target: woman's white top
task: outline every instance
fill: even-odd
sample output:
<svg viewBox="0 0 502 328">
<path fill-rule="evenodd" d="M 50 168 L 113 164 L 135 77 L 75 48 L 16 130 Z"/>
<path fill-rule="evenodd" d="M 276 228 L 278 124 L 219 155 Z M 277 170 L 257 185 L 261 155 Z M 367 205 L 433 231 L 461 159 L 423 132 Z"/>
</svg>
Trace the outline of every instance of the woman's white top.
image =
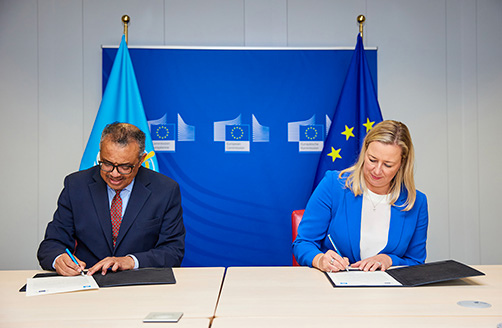
<svg viewBox="0 0 502 328">
<path fill-rule="evenodd" d="M 380 195 L 368 190 L 364 193 L 362 206 L 361 225 L 360 252 L 361 259 L 365 259 L 376 255 L 387 245 L 390 222 L 390 212 L 389 195 Z"/>
</svg>

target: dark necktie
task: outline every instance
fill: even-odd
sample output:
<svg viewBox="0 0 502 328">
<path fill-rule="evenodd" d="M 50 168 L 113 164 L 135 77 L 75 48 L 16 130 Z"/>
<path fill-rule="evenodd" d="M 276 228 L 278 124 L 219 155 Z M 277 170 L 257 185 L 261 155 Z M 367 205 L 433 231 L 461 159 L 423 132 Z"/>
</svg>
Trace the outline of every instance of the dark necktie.
<svg viewBox="0 0 502 328">
<path fill-rule="evenodd" d="M 122 200 L 120 196 L 120 194 L 121 190 L 116 190 L 116 195 L 113 197 L 110 210 L 112 227 L 113 246 L 115 247 L 116 242 L 117 238 L 120 228 L 122 217 Z"/>
</svg>

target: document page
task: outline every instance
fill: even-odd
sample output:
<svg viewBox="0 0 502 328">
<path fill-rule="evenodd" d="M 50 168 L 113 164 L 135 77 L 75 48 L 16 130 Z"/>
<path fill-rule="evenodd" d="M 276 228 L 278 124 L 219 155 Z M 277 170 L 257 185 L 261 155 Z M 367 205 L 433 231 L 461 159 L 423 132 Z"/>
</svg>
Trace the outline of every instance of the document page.
<svg viewBox="0 0 502 328">
<path fill-rule="evenodd" d="M 85 290 L 99 289 L 98 285 L 92 276 L 82 275 L 68 277 L 66 276 L 60 276 L 37 278 L 28 278 L 26 288 L 26 296 L 33 296 L 76 291 Z"/>
<path fill-rule="evenodd" d="M 350 272 L 345 271 L 326 273 L 331 280 L 334 285 L 342 287 L 345 286 L 349 287 L 362 286 L 402 286 L 402 284 L 400 283 L 391 276 L 384 271 L 367 272 L 356 270 Z"/>
</svg>

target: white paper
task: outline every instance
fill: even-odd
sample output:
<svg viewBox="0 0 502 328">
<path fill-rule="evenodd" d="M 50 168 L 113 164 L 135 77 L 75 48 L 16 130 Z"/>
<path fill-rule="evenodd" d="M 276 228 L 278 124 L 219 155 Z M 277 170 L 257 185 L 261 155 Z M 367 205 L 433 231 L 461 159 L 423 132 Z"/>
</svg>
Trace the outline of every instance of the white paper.
<svg viewBox="0 0 502 328">
<path fill-rule="evenodd" d="M 31 278 L 27 278 L 26 296 L 46 295 L 49 294 L 70 292 L 75 291 L 99 289 L 99 287 L 95 280 L 92 276 L 82 275 L 76 276 L 57 276 L 53 277 Z"/>
<path fill-rule="evenodd" d="M 342 271 L 338 272 L 328 273 L 329 278 L 331 279 L 336 286 L 402 286 L 402 284 L 400 283 L 391 276 L 384 271 L 365 272 L 365 271 L 356 270 L 354 271 L 348 271 L 350 272 Z"/>
</svg>

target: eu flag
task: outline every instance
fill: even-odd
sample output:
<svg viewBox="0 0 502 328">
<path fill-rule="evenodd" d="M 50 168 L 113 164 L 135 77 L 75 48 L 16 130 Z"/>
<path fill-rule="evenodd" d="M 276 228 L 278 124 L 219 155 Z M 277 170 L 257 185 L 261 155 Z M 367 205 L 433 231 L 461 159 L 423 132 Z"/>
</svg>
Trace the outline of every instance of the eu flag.
<svg viewBox="0 0 502 328">
<path fill-rule="evenodd" d="M 147 155 L 144 164 L 147 168 L 158 171 L 158 166 L 147 121 L 132 64 L 124 35 L 121 42 L 112 67 L 110 74 L 94 124 L 85 150 L 80 165 L 80 170 L 84 170 L 97 164 L 99 152 L 99 144 L 102 131 L 106 125 L 116 121 L 120 122 L 133 124 L 143 131 L 146 135 L 145 148 Z"/>
<path fill-rule="evenodd" d="M 340 96 L 324 146 L 318 165 L 314 183 L 314 189 L 324 176 L 327 170 L 342 170 L 354 164 L 357 159 L 362 143 L 367 132 L 373 128 L 376 124 L 382 121 L 382 116 L 378 102 L 376 93 L 365 54 L 361 36 L 358 34 L 356 47 L 348 70 Z"/>
</svg>

